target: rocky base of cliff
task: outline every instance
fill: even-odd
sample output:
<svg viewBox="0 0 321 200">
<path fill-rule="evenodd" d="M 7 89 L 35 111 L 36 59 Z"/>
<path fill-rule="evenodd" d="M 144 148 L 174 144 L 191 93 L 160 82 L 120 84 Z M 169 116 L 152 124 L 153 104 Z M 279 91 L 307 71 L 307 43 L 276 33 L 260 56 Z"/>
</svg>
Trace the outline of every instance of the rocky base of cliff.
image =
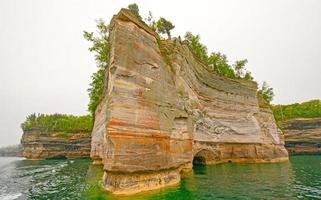
<svg viewBox="0 0 321 200">
<path fill-rule="evenodd" d="M 290 155 L 316 155 L 321 154 L 321 143 L 316 142 L 300 142 L 296 141 L 296 142 L 291 141 L 287 141 L 285 145 L 285 146 L 288 151 Z"/>
<path fill-rule="evenodd" d="M 132 194 L 145 191 L 157 189 L 167 186 L 178 184 L 180 181 L 180 173 L 178 169 L 163 170 L 156 172 L 133 173 L 119 174 L 112 172 L 105 172 L 103 180 L 104 180 L 104 186 L 107 190 L 112 192 L 115 194 Z"/>
<path fill-rule="evenodd" d="M 288 153 L 283 145 L 265 144 L 255 144 L 224 143 L 198 142 L 195 142 L 195 153 L 193 161 L 194 164 L 215 164 L 232 162 L 235 163 L 258 163 L 275 162 L 288 161 Z"/>
<path fill-rule="evenodd" d="M 157 189 L 168 186 L 174 185 L 179 183 L 181 178 L 181 173 L 184 172 L 190 171 L 194 165 L 209 165 L 225 163 L 268 163 L 288 161 L 288 154 L 283 145 L 263 144 L 249 144 L 227 143 L 194 142 L 195 152 L 193 159 L 193 163 L 189 163 L 176 169 L 172 169 L 149 172 L 138 172 L 130 173 L 106 171 L 103 178 L 103 184 L 106 190 L 113 192 L 115 194 L 132 194 L 145 191 Z"/>
<path fill-rule="evenodd" d="M 290 155 L 321 154 L 321 118 L 300 118 L 296 119 L 288 120 L 282 123 L 283 131 L 285 135 L 285 146 L 288 151 Z"/>
<path fill-rule="evenodd" d="M 67 159 L 88 158 L 90 157 L 91 141 L 91 132 L 64 133 L 60 132 L 45 132 L 37 130 L 28 130 L 24 132 L 21 142 L 23 146 L 23 156 L 29 159 Z"/>
</svg>

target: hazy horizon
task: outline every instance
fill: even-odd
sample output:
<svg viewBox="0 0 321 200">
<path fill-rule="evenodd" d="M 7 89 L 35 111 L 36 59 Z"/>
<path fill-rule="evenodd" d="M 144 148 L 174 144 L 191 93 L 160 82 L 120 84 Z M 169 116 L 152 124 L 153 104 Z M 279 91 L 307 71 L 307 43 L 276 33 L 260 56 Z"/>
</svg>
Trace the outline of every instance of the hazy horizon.
<svg viewBox="0 0 321 200">
<path fill-rule="evenodd" d="M 146 17 L 151 10 L 155 18 L 163 16 L 173 22 L 175 26 L 172 36 L 184 35 L 187 30 L 195 34 L 200 34 L 202 43 L 207 45 L 209 52 L 218 51 L 226 54 L 231 63 L 236 60 L 245 59 L 249 61 L 246 67 L 252 74 L 258 83 L 265 81 L 274 88 L 275 96 L 273 104 L 287 104 L 321 98 L 321 86 L 319 78 L 321 71 L 321 61 L 320 57 L 321 47 L 321 1 L 311 0 L 257 1 L 253 0 L 197 1 L 197 3 L 169 1 L 109 1 L 105 0 L 93 1 L 71 1 L 27 0 L 23 1 L 13 0 L 1 0 L 0 5 L 0 23 L 1 27 L 0 38 L 0 93 L 1 110 L 0 119 L 0 147 L 19 143 L 22 133 L 20 125 L 29 113 L 62 113 L 78 115 L 88 114 L 87 105 L 89 100 L 87 92 L 91 74 L 96 71 L 94 56 L 88 51 L 89 43 L 82 38 L 83 30 L 95 31 L 95 20 L 102 18 L 108 22 L 121 8 L 133 3 L 138 3 L 142 17 Z"/>
</svg>

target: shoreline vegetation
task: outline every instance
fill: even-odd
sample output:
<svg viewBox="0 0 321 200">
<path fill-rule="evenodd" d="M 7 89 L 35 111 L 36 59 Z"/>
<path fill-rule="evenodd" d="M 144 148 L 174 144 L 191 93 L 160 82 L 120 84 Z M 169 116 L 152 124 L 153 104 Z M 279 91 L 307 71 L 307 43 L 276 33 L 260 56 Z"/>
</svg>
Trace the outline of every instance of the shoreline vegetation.
<svg viewBox="0 0 321 200">
<path fill-rule="evenodd" d="M 38 114 L 34 113 L 27 116 L 25 121 L 21 125 L 22 130 L 37 129 L 44 131 L 51 132 L 54 131 L 63 132 L 92 131 L 93 125 L 93 119 L 90 115 L 78 116 L 63 114 Z M 321 118 L 321 100 L 316 99 L 305 102 L 289 104 L 285 105 L 272 105 L 273 114 L 275 118 L 278 123 L 282 123 L 283 121 L 298 118 Z"/>
<path fill-rule="evenodd" d="M 85 131 L 83 132 L 88 132 L 92 131 L 93 125 L 93 120 L 91 116 L 90 115 L 78 116 L 63 114 L 36 114 L 34 113 L 27 116 L 25 121 L 21 124 L 21 127 L 24 131 L 32 129 L 36 129 L 41 131 L 50 132 L 54 131 L 57 132 L 63 132 L 67 133 L 80 132 Z"/>
<path fill-rule="evenodd" d="M 45 133 L 49 136 L 56 137 L 67 137 L 65 138 L 76 136 L 80 138 L 82 134 L 86 137 L 91 134 L 93 127 L 93 119 L 91 115 L 78 116 L 63 114 L 36 114 L 34 113 L 27 116 L 25 121 L 20 125 L 24 132 L 29 132 L 33 130 L 39 131 Z M 317 99 L 309 101 L 300 103 L 296 103 L 285 105 L 272 105 L 273 114 L 280 129 L 286 132 L 287 128 L 286 122 L 293 119 L 301 119 L 307 120 L 321 118 L 321 101 Z M 0 148 L 0 156 L 8 156 L 13 155 L 22 156 L 22 152 L 23 150 L 21 145 L 14 145 Z M 287 142 L 287 136 L 284 141 Z M 303 135 L 302 141 L 305 139 Z"/>
<path fill-rule="evenodd" d="M 281 104 L 272 106 L 272 110 L 275 118 L 278 124 L 281 128 L 282 130 L 282 124 L 284 121 L 299 118 L 303 118 L 307 119 L 312 118 L 320 118 L 321 116 L 321 100 L 317 99 L 316 99 L 305 102 L 289 104 L 285 105 L 281 105 Z"/>
</svg>

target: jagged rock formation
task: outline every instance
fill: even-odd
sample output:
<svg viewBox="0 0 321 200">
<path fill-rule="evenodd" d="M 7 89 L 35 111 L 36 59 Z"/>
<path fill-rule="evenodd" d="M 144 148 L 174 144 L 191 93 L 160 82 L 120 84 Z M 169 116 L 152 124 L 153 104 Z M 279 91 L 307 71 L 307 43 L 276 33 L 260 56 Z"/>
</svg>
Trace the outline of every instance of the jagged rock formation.
<svg viewBox="0 0 321 200">
<path fill-rule="evenodd" d="M 83 158 L 90 158 L 91 140 L 91 133 L 87 131 L 81 131 L 73 133 L 69 133 L 54 131 L 47 132 L 36 129 L 31 129 L 26 131 L 25 129 L 22 137 L 21 142 L 23 146 L 23 156 L 29 159 L 57 159 L 66 158 L 70 159 Z"/>
<path fill-rule="evenodd" d="M 321 154 L 321 118 L 296 118 L 298 119 L 293 119 L 282 122 L 283 131 L 285 136 L 285 146 L 290 154 L 294 155 L 299 154 Z"/>
<path fill-rule="evenodd" d="M 127 9 L 122 9 L 111 21 L 110 39 L 111 47 L 109 69 L 105 72 L 107 77 L 104 97 L 96 111 L 95 123 L 93 132 L 91 156 L 96 162 L 103 162 L 105 173 L 103 182 L 106 189 L 119 194 L 128 194 L 162 187 L 168 185 L 175 184 L 180 181 L 180 171 L 185 170 L 190 170 L 193 163 L 204 163 L 208 164 L 226 162 L 273 162 L 287 160 L 289 155 L 285 149 L 282 133 L 278 130 L 270 107 L 257 97 L 257 86 L 255 82 L 242 80 L 234 80 L 216 75 L 208 71 L 191 52 L 187 44 L 178 40 L 168 41 L 161 41 L 158 35 L 145 24 L 137 19 Z"/>
</svg>

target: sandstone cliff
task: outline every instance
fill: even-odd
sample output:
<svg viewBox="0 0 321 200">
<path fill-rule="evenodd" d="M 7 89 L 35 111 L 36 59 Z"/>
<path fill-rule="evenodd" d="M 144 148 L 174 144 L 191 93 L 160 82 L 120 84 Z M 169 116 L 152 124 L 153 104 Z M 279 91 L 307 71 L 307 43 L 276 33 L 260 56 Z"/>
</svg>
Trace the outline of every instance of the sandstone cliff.
<svg viewBox="0 0 321 200">
<path fill-rule="evenodd" d="M 97 109 L 92 140 L 91 156 L 96 162 L 103 162 L 105 173 L 103 183 L 106 189 L 119 194 L 126 194 L 153 189 L 180 182 L 180 171 L 192 169 L 193 162 L 207 164 L 226 162 L 271 162 L 287 160 L 288 154 L 284 147 L 284 142 L 282 134 L 276 125 L 271 109 L 257 95 L 257 84 L 251 81 L 229 79 L 209 72 L 191 52 L 187 44 L 178 40 L 168 41 L 161 41 L 158 35 L 145 24 L 137 19 L 127 9 L 123 9 L 111 20 L 110 41 L 111 45 L 110 64 L 106 72 L 106 84 L 104 97 Z"/>
<path fill-rule="evenodd" d="M 89 158 L 90 154 L 91 142 L 91 133 L 87 131 L 81 131 L 72 133 L 68 133 L 55 131 L 51 131 L 49 132 L 36 129 L 31 129 L 26 131 L 25 129 L 22 137 L 21 142 L 23 146 L 23 156 L 29 159 L 55 159 L 66 158 L 70 159 L 83 158 Z"/>
<path fill-rule="evenodd" d="M 282 122 L 283 131 L 285 135 L 285 145 L 289 153 L 294 155 L 299 154 L 321 154 L 321 118 L 296 118 L 298 119 L 293 119 Z"/>
</svg>

